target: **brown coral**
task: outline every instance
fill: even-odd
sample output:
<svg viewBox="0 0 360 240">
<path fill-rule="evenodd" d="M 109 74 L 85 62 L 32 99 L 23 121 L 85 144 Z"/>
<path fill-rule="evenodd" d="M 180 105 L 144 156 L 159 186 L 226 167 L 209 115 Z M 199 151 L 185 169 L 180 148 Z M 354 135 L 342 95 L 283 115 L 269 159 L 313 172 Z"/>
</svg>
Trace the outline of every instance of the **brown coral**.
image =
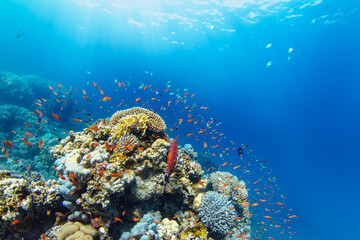
<svg viewBox="0 0 360 240">
<path fill-rule="evenodd" d="M 90 240 L 98 238 L 98 231 L 89 225 L 82 225 L 81 223 L 77 222 L 67 222 L 59 229 L 58 236 L 58 240 L 62 240 L 83 239 Z"/>
<path fill-rule="evenodd" d="M 129 109 L 118 111 L 112 115 L 111 119 L 111 123 L 114 124 L 118 123 L 120 119 L 126 116 L 143 114 L 148 117 L 150 124 L 149 128 L 153 131 L 158 132 L 164 131 L 166 129 L 166 125 L 163 119 L 157 114 L 151 111 L 144 108 L 139 107 L 135 107 Z"/>
</svg>

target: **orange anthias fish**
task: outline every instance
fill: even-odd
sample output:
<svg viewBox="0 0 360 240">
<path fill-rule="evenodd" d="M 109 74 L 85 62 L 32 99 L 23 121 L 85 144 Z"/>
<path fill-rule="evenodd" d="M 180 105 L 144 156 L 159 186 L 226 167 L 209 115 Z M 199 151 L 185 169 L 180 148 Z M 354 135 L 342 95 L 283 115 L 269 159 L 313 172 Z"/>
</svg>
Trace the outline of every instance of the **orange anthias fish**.
<svg viewBox="0 0 360 240">
<path fill-rule="evenodd" d="M 170 151 L 168 155 L 167 164 L 167 170 L 165 172 L 167 176 L 170 176 L 175 166 L 176 162 L 178 146 L 177 140 L 179 136 L 179 134 L 173 141 L 172 145 L 171 146 Z"/>
<path fill-rule="evenodd" d="M 106 96 L 103 98 L 102 97 L 102 101 L 110 101 L 112 99 Z"/>
<path fill-rule="evenodd" d="M 59 119 L 58 115 L 57 115 L 53 113 L 52 112 L 52 116 L 58 121 L 59 121 Z"/>
</svg>

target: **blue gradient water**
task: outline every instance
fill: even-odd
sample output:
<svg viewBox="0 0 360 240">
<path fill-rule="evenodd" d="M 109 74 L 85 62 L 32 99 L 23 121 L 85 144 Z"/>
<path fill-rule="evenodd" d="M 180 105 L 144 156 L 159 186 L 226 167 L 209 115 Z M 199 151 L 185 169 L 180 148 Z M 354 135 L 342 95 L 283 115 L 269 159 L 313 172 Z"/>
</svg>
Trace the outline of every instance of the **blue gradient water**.
<svg viewBox="0 0 360 240">
<path fill-rule="evenodd" d="M 234 7 L 242 1 L 232 1 L 233 8 L 226 7 L 225 1 L 206 3 L 187 1 L 182 4 L 167 4 L 157 1 L 153 3 L 140 1 L 129 9 L 117 8 L 110 2 L 122 4 L 126 1 L 50 1 L 17 1 L 3 0 L 0 4 L 0 70 L 23 74 L 37 74 L 65 85 L 86 89 L 88 82 L 96 81 L 107 94 L 115 99 L 114 80 L 140 81 L 157 86 L 172 81 L 174 88 L 186 88 L 195 93 L 199 104 L 210 107 L 208 114 L 221 123 L 221 129 L 228 138 L 249 145 L 257 155 L 269 159 L 267 165 L 278 179 L 277 185 L 286 197 L 288 206 L 294 210 L 297 216 L 294 230 L 298 233 L 293 239 L 359 239 L 360 212 L 359 201 L 360 166 L 358 153 L 360 140 L 360 50 L 359 5 L 357 1 L 267 1 L 262 4 L 251 1 L 241 7 Z M 191 6 L 195 10 L 218 8 L 215 14 L 198 14 L 188 11 L 185 18 L 179 17 Z M 150 9 L 171 15 L 160 14 L 157 18 L 141 14 Z M 108 117 L 104 113 L 94 108 L 95 117 Z M 25 35 L 18 39 L 16 35 L 22 28 Z M 112 103 L 106 103 L 109 109 Z"/>
</svg>

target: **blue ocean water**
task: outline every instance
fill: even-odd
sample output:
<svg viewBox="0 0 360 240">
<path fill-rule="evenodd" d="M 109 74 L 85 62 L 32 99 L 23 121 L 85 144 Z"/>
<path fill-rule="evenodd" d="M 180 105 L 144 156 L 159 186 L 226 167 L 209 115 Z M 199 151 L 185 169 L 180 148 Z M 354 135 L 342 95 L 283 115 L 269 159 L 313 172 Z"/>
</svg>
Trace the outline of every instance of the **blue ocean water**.
<svg viewBox="0 0 360 240">
<path fill-rule="evenodd" d="M 196 93 L 196 105 L 209 107 L 207 111 L 195 112 L 216 120 L 217 127 L 228 139 L 236 142 L 236 148 L 246 143 L 252 151 L 252 161 L 262 161 L 277 180 L 278 192 L 286 196 L 286 205 L 298 216 L 291 225 L 294 231 L 293 239 L 360 239 L 358 230 L 360 213 L 358 184 L 360 183 L 358 157 L 360 125 L 360 98 L 359 23 L 359 2 L 352 0 L 325 1 L 320 0 L 284 1 L 174 1 L 99 1 L 93 0 L 45 1 L 5 0 L 0 2 L 0 71 L 9 71 L 19 75 L 36 74 L 73 89 L 80 89 L 71 97 L 79 101 L 79 111 L 86 107 L 94 119 L 107 117 L 116 111 L 120 102 L 129 98 L 148 98 L 138 87 L 134 93 L 132 87 L 144 85 L 161 86 L 163 90 L 170 86 L 169 93 L 180 94 L 182 100 L 186 92 Z M 112 101 L 98 103 L 97 89 L 92 86 L 94 80 Z M 190 143 L 199 148 L 203 144 L 183 135 L 180 144 Z M 125 82 L 128 86 L 128 93 L 119 93 L 116 82 Z M 80 92 L 83 88 L 94 104 L 89 107 Z M 258 180 L 262 175 L 248 176 L 249 183 Z M 244 161 L 235 154 L 228 161 L 239 162 Z M 192 131 L 184 128 L 180 133 L 186 135 Z M 169 115 L 170 122 L 177 122 L 176 117 Z M 155 108 L 161 113 L 161 106 L 150 105 Z M 164 109 L 164 115 L 172 113 Z M 173 98 L 167 96 L 165 102 Z"/>
</svg>

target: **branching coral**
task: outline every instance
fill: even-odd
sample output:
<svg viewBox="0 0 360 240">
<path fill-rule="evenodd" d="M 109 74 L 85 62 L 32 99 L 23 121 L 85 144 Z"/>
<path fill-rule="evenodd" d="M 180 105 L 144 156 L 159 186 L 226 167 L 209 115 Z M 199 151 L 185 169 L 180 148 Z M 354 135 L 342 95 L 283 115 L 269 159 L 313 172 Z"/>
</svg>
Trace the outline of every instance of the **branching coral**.
<svg viewBox="0 0 360 240">
<path fill-rule="evenodd" d="M 201 220 L 205 225 L 214 232 L 224 234 L 228 233 L 231 229 L 234 224 L 234 219 L 236 215 L 235 209 L 231 202 L 224 196 L 218 193 L 213 191 L 208 191 L 203 197 L 200 205 L 198 210 Z"/>
</svg>

